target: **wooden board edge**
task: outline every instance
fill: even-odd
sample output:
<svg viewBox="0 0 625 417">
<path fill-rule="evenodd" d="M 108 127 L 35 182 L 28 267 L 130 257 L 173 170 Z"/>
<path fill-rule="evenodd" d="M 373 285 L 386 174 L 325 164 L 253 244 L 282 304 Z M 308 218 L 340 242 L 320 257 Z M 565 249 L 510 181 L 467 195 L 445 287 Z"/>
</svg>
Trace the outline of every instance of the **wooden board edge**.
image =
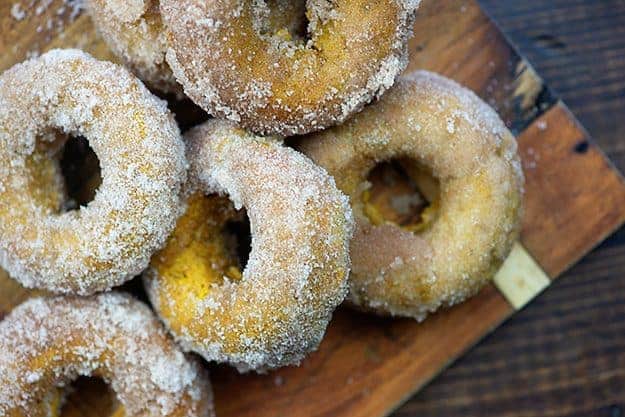
<svg viewBox="0 0 625 417">
<path fill-rule="evenodd" d="M 614 163 L 596 143 L 590 134 L 569 108 L 564 101 L 560 100 L 557 104 L 569 117 L 570 120 L 589 142 L 593 144 L 593 151 L 599 154 L 603 159 L 606 165 L 609 166 L 610 170 L 620 181 L 622 187 L 622 191 L 625 195 L 625 177 L 622 172 L 618 169 Z M 585 256 L 601 245 L 604 241 L 618 230 L 625 225 L 625 205 L 622 211 L 621 217 L 608 227 L 606 227 L 586 249 L 584 254 L 574 259 L 570 260 L 561 273 L 552 278 L 556 279 L 562 276 L 562 273 L 569 269 L 579 262 Z"/>
<path fill-rule="evenodd" d="M 510 308 L 506 313 L 502 315 L 496 320 L 491 321 L 484 332 L 482 332 L 475 338 L 466 344 L 453 355 L 448 357 L 447 361 L 442 364 L 441 367 L 414 386 L 412 390 L 406 392 L 397 400 L 395 404 L 385 411 L 375 414 L 366 415 L 361 417 L 374 417 L 372 416 L 388 417 L 406 403 L 412 397 L 419 392 L 442 373 L 457 361 L 473 349 L 485 338 L 491 335 L 502 325 L 517 312 L 505 297 L 498 290 L 497 293 L 501 298 L 501 302 Z"/>
<path fill-rule="evenodd" d="M 524 165 L 526 177 L 525 215 L 521 236 L 523 245 L 551 279 L 555 279 L 581 259 L 625 223 L 625 178 L 594 142 L 591 137 L 563 102 L 559 100 L 556 105 L 545 113 L 518 136 L 519 149 Z M 545 237 L 545 233 L 552 239 L 561 239 L 568 242 L 566 246 L 555 246 Z"/>
</svg>

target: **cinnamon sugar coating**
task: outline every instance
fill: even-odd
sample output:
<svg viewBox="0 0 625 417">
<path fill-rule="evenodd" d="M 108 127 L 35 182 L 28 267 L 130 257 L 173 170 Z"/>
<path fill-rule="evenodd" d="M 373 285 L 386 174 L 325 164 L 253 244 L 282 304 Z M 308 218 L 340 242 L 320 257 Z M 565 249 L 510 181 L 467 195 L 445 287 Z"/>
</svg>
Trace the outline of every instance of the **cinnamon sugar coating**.
<svg viewBox="0 0 625 417">
<path fill-rule="evenodd" d="M 352 219 L 347 198 L 339 192 L 330 176 L 302 155 L 271 138 L 265 139 L 255 136 L 224 121 L 211 120 L 186 134 L 187 154 L 190 163 L 189 204 L 167 246 L 153 257 L 151 266 L 144 275 L 149 297 L 161 317 L 184 348 L 198 353 L 208 360 L 233 364 L 241 371 L 262 370 L 298 363 L 319 344 L 334 310 L 346 296 L 349 267 L 348 244 L 352 234 Z M 245 268 L 237 273 L 234 263 L 219 235 L 220 224 L 232 218 L 231 209 L 213 199 L 202 204 L 203 195 L 220 194 L 229 198 L 236 209 L 246 208 L 252 235 L 251 251 Z"/>
<path fill-rule="evenodd" d="M 124 63 L 128 68 L 151 88 L 166 93 L 172 93 L 182 97 L 182 87 L 178 83 L 165 59 L 168 43 L 167 31 L 161 19 L 158 0 L 134 0 L 130 1 L 110 0 L 86 0 L 87 10 L 92 19 L 97 30 L 109 47 Z M 305 0 L 268 0 L 266 26 L 261 29 L 266 33 L 270 33 L 287 38 L 302 33 L 305 29 Z"/>
<path fill-rule="evenodd" d="M 109 47 L 124 63 L 128 68 L 149 86 L 159 91 L 167 93 L 182 94 L 182 88 L 177 82 L 165 59 L 167 47 L 167 34 L 161 19 L 158 0 L 86 0 L 87 10 L 92 19 L 97 30 Z"/>
<path fill-rule="evenodd" d="M 377 103 L 367 108 L 344 125 L 301 139 L 298 148 L 334 175 L 341 190 L 350 196 L 356 222 L 356 231 L 351 247 L 352 266 L 349 301 L 360 308 L 384 314 L 413 317 L 420 320 L 439 308 L 454 305 L 474 294 L 491 279 L 506 257 L 518 235 L 522 210 L 523 176 L 516 141 L 495 112 L 471 92 L 452 81 L 424 70 L 400 78 L 396 86 Z M 419 232 L 404 229 L 391 222 L 373 224 L 367 213 L 367 203 L 362 197 L 368 189 L 367 175 L 378 163 L 397 158 L 410 158 L 413 168 L 426 167 L 440 184 L 439 196 L 431 223 Z"/>
<path fill-rule="evenodd" d="M 178 129 L 164 102 L 151 95 L 141 82 L 117 65 L 98 61 L 78 50 L 53 50 L 37 58 L 15 66 L 0 76 L 0 265 L 24 286 L 62 293 L 89 294 L 116 286 L 137 275 L 148 265 L 151 255 L 164 244 L 180 213 L 180 191 L 186 177 L 184 146 Z M 64 190 L 59 164 L 59 152 L 67 135 L 84 136 L 98 157 L 101 165 L 102 182 L 92 202 L 75 210 L 63 212 Z"/>
<path fill-rule="evenodd" d="M 246 0 L 161 0 L 161 12 L 171 37 L 166 59 L 189 97 L 211 114 L 228 119 L 256 133 L 286 135 L 302 134 L 339 124 L 362 109 L 365 104 L 382 95 L 394 82 L 407 63 L 407 45 L 419 0 L 313 0 L 307 2 L 308 40 L 286 38 L 279 33 L 263 30 L 271 22 L 267 2 Z"/>
<path fill-rule="evenodd" d="M 0 415 L 43 417 L 60 410 L 49 410 L 50 402 L 46 400 L 56 387 L 65 387 L 79 376 L 97 376 L 109 383 L 125 409 L 125 415 L 152 417 L 163 416 L 214 417 L 212 392 L 207 373 L 196 360 L 186 357 L 168 336 L 162 326 L 147 307 L 129 296 L 116 293 L 109 293 L 87 298 L 61 297 L 31 299 L 14 309 L 0 324 Z"/>
</svg>

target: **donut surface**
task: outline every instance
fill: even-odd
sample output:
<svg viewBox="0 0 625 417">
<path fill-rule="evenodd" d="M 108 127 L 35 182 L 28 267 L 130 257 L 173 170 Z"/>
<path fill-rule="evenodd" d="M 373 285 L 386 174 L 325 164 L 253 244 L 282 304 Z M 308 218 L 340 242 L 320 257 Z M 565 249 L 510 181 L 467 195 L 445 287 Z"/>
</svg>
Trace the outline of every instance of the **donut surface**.
<svg viewBox="0 0 625 417">
<path fill-rule="evenodd" d="M 189 97 L 211 114 L 229 119 L 257 133 L 285 135 L 302 134 L 341 123 L 391 86 L 407 63 L 406 46 L 419 0 L 340 0 L 332 2 L 317 0 L 307 2 L 309 40 L 286 38 L 277 33 L 263 30 L 268 24 L 270 14 L 266 1 L 234 0 L 201 1 L 197 0 L 161 0 L 161 13 L 171 36 L 166 59 Z"/>
<path fill-rule="evenodd" d="M 98 32 L 116 56 L 120 58 L 128 68 L 151 88 L 166 93 L 171 93 L 181 96 L 182 90 L 165 59 L 168 44 L 167 33 L 161 18 L 158 0 L 133 0 L 129 1 L 111 0 L 87 0 L 86 7 Z M 267 26 L 262 30 L 281 36 L 286 39 L 292 39 L 293 35 L 301 34 L 305 29 L 305 0 L 268 0 L 267 3 L 271 12 L 267 21 Z"/>
<path fill-rule="evenodd" d="M 88 0 L 86 4 L 87 10 L 98 32 L 116 56 L 120 58 L 128 68 L 150 87 L 166 93 L 182 93 L 182 89 L 176 80 L 165 59 L 167 47 L 167 35 L 161 19 L 158 0 Z"/>
<path fill-rule="evenodd" d="M 207 373 L 198 362 L 187 358 L 168 336 L 162 326 L 146 306 L 127 295 L 109 293 L 87 298 L 67 297 L 33 298 L 14 309 L 0 324 L 0 415 L 40 417 L 58 414 L 59 400 L 50 402 L 48 397 L 57 395 L 57 388 L 65 387 L 79 376 L 97 376 L 108 382 L 120 401 L 127 416 L 175 416 L 204 417 L 213 416 L 212 392 Z"/>
<path fill-rule="evenodd" d="M 25 286 L 63 293 L 89 294 L 116 286 L 137 275 L 148 265 L 151 255 L 164 244 L 175 223 L 180 210 L 180 189 L 186 178 L 184 148 L 178 128 L 163 102 L 151 95 L 139 81 L 119 66 L 95 60 L 79 50 L 53 50 L 36 59 L 17 65 L 0 76 L 0 265 Z M 63 183 L 58 158 L 66 135 L 85 136 L 100 161 L 102 182 L 92 202 L 76 210 L 63 212 Z M 56 129 L 64 134 L 53 134 Z"/>
<path fill-rule="evenodd" d="M 377 103 L 367 108 L 344 125 L 302 139 L 298 148 L 336 177 L 338 187 L 351 198 L 357 228 L 351 246 L 352 267 L 348 300 L 358 307 L 384 314 L 413 317 L 421 320 L 442 306 L 451 306 L 474 294 L 492 277 L 508 254 L 518 234 L 521 214 L 523 176 L 515 140 L 494 111 L 471 92 L 452 81 L 431 73 L 420 71 L 399 79 L 398 84 Z M 431 208 L 422 214 L 425 220 L 419 227 L 404 228 L 390 221 L 381 221 L 372 216 L 367 201 L 369 191 L 368 174 L 379 163 L 401 158 L 409 160 L 408 172 L 418 184 L 424 168 L 438 183 L 435 193 L 424 186 L 424 193 L 433 195 Z"/>
<path fill-rule="evenodd" d="M 209 361 L 228 362 L 242 371 L 268 369 L 297 363 L 318 345 L 334 310 L 346 295 L 349 264 L 348 243 L 352 233 L 351 211 L 346 197 L 339 192 L 330 176 L 302 155 L 272 139 L 262 139 L 232 126 L 229 122 L 212 120 L 186 134 L 187 154 L 190 164 L 189 205 L 166 247 L 154 256 L 150 267 L 144 275 L 149 297 L 161 317 L 184 348 L 198 353 Z M 245 207 L 249 218 L 252 240 L 248 261 L 243 272 L 223 233 L 225 223 L 237 216 L 235 210 Z M 233 209 L 224 197 L 214 195 L 228 196 L 234 205 Z"/>
</svg>

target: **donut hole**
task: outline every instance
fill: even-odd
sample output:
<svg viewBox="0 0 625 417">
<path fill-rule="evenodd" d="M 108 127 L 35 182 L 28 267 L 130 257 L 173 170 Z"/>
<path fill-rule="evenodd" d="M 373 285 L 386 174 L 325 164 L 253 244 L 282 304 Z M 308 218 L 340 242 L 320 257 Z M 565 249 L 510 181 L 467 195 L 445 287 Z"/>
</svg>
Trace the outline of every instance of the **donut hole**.
<svg viewBox="0 0 625 417">
<path fill-rule="evenodd" d="M 101 183 L 101 173 L 99 160 L 85 138 L 78 136 L 74 137 L 58 129 L 52 128 L 44 131 L 37 137 L 35 150 L 26 158 L 26 169 L 28 170 L 33 193 L 32 197 L 37 204 L 50 213 L 61 214 L 86 205 L 94 199 L 97 190 Z"/>
<path fill-rule="evenodd" d="M 97 410 L 89 410 L 89 415 L 95 417 L 119 417 L 124 416 L 123 407 L 111 387 L 103 379 L 95 377 L 86 377 L 82 376 L 75 380 L 72 384 L 65 388 L 63 395 L 61 390 L 56 390 L 51 393 L 51 405 L 53 409 L 61 410 L 57 413 L 51 413 L 60 417 L 66 417 L 82 415 L 86 414 L 85 405 L 92 405 L 97 404 Z"/>
<path fill-rule="evenodd" d="M 392 224 L 412 232 L 417 233 L 424 231 L 431 225 L 438 215 L 438 205 L 440 190 L 440 183 L 427 168 L 412 160 L 403 158 L 378 163 L 369 173 L 367 177 L 367 186 L 362 195 L 364 213 L 373 225 Z"/>
<path fill-rule="evenodd" d="M 187 97 L 181 98 L 174 93 L 164 93 L 157 91 L 153 91 L 153 94 L 166 101 L 167 101 L 169 110 L 172 112 L 179 127 L 182 133 L 186 132 L 191 128 L 207 121 L 210 117 L 207 112 L 200 107 Z"/>
<path fill-rule="evenodd" d="M 238 212 L 237 218 L 229 221 L 225 225 L 223 230 L 226 236 L 226 241 L 230 246 L 230 251 L 236 254 L 239 270 L 243 271 L 248 261 L 251 250 L 252 240 L 250 223 L 245 209 L 243 209 Z"/>
<path fill-rule="evenodd" d="M 97 190 L 102 183 L 100 163 L 98 158 L 86 139 L 81 136 L 70 136 L 61 150 L 60 159 L 60 164 L 61 172 L 65 182 L 66 200 L 62 211 L 75 210 L 90 203 L 95 197 Z"/>
<path fill-rule="evenodd" d="M 296 43 L 305 43 L 308 39 L 308 20 L 306 16 L 306 2 L 303 0 L 265 0 L 265 4 L 269 10 L 269 17 L 256 16 L 257 20 L 263 21 L 262 25 L 259 29 L 260 34 L 266 36 L 273 36 L 286 41 L 292 41 Z"/>
</svg>

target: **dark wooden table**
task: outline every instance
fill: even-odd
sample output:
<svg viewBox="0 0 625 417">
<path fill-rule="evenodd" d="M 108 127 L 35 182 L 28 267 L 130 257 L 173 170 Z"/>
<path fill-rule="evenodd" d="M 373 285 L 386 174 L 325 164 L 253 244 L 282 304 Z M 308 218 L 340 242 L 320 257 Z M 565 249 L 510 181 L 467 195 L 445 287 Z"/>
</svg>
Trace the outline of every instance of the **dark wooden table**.
<svg viewBox="0 0 625 417">
<path fill-rule="evenodd" d="M 395 417 L 464 416 L 551 416 L 602 416 L 619 417 L 625 415 L 625 227 L 602 244 L 529 306 L 500 328 L 396 412 Z M 484 8 L 559 96 L 563 99 L 618 168 L 625 173 L 625 0 L 479 0 Z"/>
</svg>

